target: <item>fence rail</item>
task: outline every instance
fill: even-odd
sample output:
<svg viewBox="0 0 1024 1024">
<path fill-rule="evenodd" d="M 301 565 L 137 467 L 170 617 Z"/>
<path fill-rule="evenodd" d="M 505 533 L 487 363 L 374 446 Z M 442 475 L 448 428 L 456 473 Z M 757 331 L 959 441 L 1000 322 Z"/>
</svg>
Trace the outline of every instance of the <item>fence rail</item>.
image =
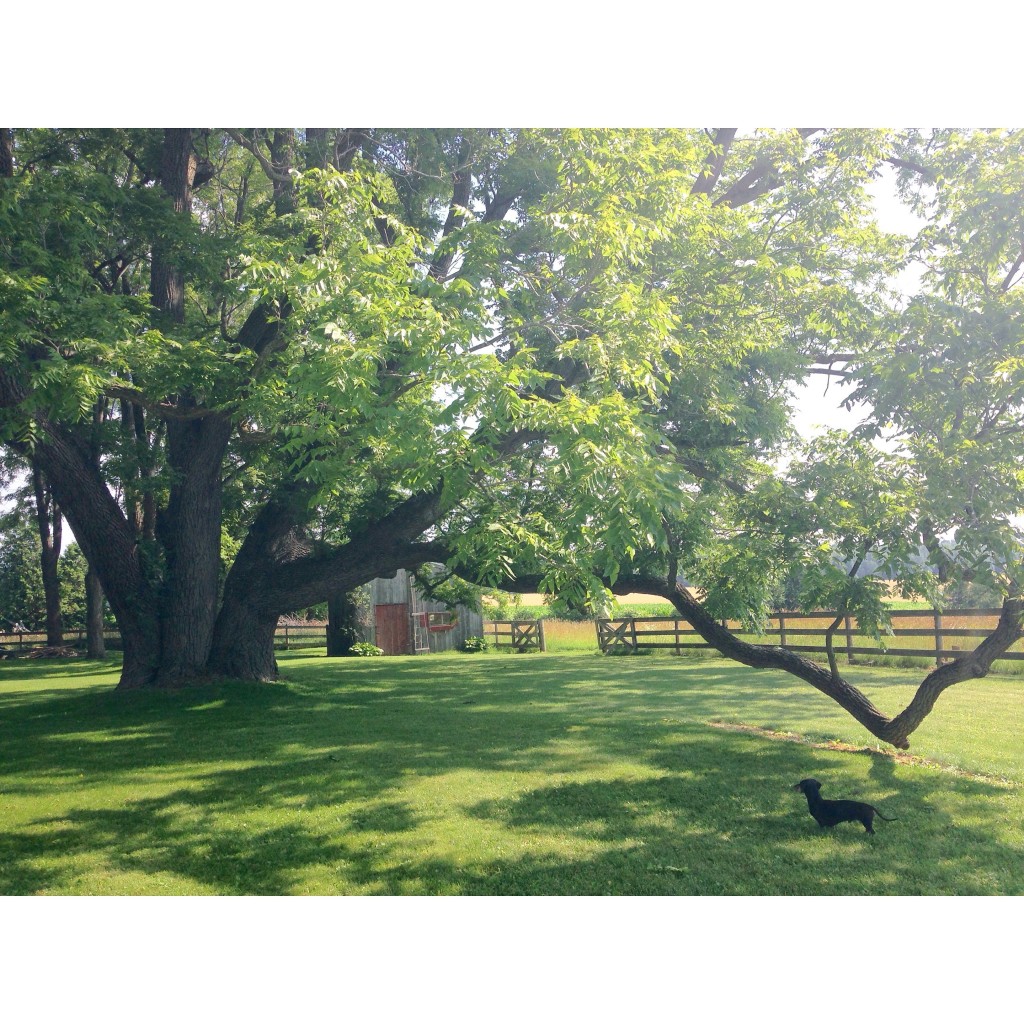
<svg viewBox="0 0 1024 1024">
<path fill-rule="evenodd" d="M 546 644 L 543 619 L 535 620 L 490 620 L 483 623 L 484 638 L 491 641 L 495 647 L 510 647 L 518 653 L 536 650 L 542 652 L 546 651 Z"/>
<path fill-rule="evenodd" d="M 275 647 L 282 649 L 294 649 L 306 647 L 322 647 L 326 645 L 326 626 L 322 624 L 299 625 L 281 624 L 275 631 Z M 34 649 L 48 646 L 47 635 L 43 630 L 12 633 L 0 633 L 0 652 L 19 654 Z M 86 630 L 65 629 L 63 635 L 64 639 L 62 647 L 84 648 L 86 644 Z M 120 633 L 116 630 L 104 630 L 104 639 L 107 644 L 118 648 L 120 641 Z"/>
<path fill-rule="evenodd" d="M 325 647 L 327 642 L 327 626 L 322 623 L 312 623 L 308 625 L 300 625 L 283 623 L 278 625 L 275 631 L 274 646 L 279 649 L 289 650 L 316 647 Z"/>
<path fill-rule="evenodd" d="M 0 633 L 0 652 L 17 653 L 49 646 L 46 631 L 32 631 Z M 62 647 L 86 648 L 86 631 L 82 629 L 64 629 Z M 117 646 L 120 641 L 120 633 L 116 630 L 106 629 L 103 634 L 105 643 Z"/>
<path fill-rule="evenodd" d="M 497 647 L 510 647 L 515 651 L 546 650 L 542 623 L 536 620 L 484 622 L 484 632 Z M 283 623 L 275 629 L 274 644 L 276 649 L 290 650 L 326 646 L 326 626 L 320 622 L 303 625 Z M 0 655 L 5 653 L 17 655 L 48 646 L 46 632 L 34 631 L 0 634 Z M 64 630 L 64 646 L 85 649 L 86 637 L 84 630 Z M 104 634 L 105 640 L 112 646 L 119 646 L 120 634 L 115 630 L 107 630 Z"/>
<path fill-rule="evenodd" d="M 890 612 L 893 628 L 891 637 L 886 637 L 886 643 L 903 638 L 930 639 L 931 644 L 874 647 L 861 631 L 855 617 L 846 616 L 835 634 L 833 649 L 852 663 L 858 656 L 927 658 L 938 664 L 966 656 L 976 645 L 969 640 L 987 637 L 998 623 L 1001 609 L 950 609 L 941 613 L 925 610 L 895 610 Z M 681 653 L 686 650 L 711 648 L 686 621 L 678 618 L 640 618 L 598 619 L 595 624 L 599 649 L 603 652 L 632 652 L 648 649 L 660 649 Z M 825 612 L 787 612 L 772 616 L 764 633 L 749 639 L 761 646 L 778 646 L 801 653 L 828 653 L 823 639 L 835 616 Z M 1009 650 L 999 660 L 1024 660 L 1024 650 Z M 822 643 L 791 642 L 793 638 L 822 637 Z M 964 619 L 988 619 L 987 623 L 970 626 L 959 624 Z M 743 633 L 740 623 L 723 621 L 723 625 L 737 633 Z M 762 642 L 761 637 L 772 638 L 772 642 Z M 947 639 L 960 642 L 946 644 Z"/>
</svg>

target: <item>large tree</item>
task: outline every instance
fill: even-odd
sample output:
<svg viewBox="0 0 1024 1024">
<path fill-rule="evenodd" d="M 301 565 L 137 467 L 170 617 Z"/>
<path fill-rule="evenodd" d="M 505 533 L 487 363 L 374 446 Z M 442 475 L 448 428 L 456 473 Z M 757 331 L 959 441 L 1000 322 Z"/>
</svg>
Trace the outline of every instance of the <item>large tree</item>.
<svg viewBox="0 0 1024 1024">
<path fill-rule="evenodd" d="M 935 305 L 905 311 L 887 288 L 909 251 L 873 226 L 866 188 L 881 163 L 895 162 L 922 196 L 950 173 L 926 163 L 942 147 L 909 134 L 861 131 L 395 131 L 372 129 L 170 130 L 2 133 L 0 423 L 5 441 L 38 460 L 105 590 L 125 641 L 122 686 L 175 686 L 216 673 L 259 679 L 274 675 L 272 636 L 276 617 L 400 568 L 443 559 L 490 583 L 536 575 L 545 587 L 599 600 L 604 586 L 643 585 L 675 595 L 681 572 L 705 588 L 704 605 L 680 590 L 676 606 L 725 649 L 751 657 L 713 629 L 718 611 L 757 616 L 767 584 L 796 559 L 838 611 L 878 607 L 852 567 L 884 528 L 889 563 L 920 588 L 906 555 L 924 529 L 938 558 L 953 520 L 924 499 L 947 493 L 909 440 L 898 454 L 917 472 L 902 512 L 888 507 L 884 487 L 854 500 L 838 494 L 879 451 L 868 436 L 801 455 L 786 472 L 790 392 L 814 370 L 847 374 L 882 408 L 900 362 L 890 357 Z M 831 672 L 771 653 L 876 726 L 877 721 Z M 963 144 L 970 153 L 991 139 L 986 167 L 1005 167 L 1014 141 L 992 134 Z M 948 260 L 974 236 L 937 230 L 934 252 Z M 996 530 L 973 554 L 974 572 L 1006 537 Z M 1005 515 L 1016 496 L 1003 486 L 998 506 Z M 954 562 L 973 556 L 962 538 Z M 905 438 L 924 429 L 907 416 Z M 907 480 L 888 462 L 883 476 Z"/>
</svg>

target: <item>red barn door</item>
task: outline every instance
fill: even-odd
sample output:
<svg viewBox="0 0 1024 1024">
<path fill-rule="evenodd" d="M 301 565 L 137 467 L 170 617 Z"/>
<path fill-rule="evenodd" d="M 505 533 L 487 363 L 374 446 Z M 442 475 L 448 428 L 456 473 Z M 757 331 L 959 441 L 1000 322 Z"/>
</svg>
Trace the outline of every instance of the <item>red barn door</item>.
<svg viewBox="0 0 1024 1024">
<path fill-rule="evenodd" d="M 376 645 L 384 650 L 386 655 L 398 655 L 411 653 L 409 641 L 410 621 L 408 604 L 378 604 L 375 609 Z"/>
</svg>

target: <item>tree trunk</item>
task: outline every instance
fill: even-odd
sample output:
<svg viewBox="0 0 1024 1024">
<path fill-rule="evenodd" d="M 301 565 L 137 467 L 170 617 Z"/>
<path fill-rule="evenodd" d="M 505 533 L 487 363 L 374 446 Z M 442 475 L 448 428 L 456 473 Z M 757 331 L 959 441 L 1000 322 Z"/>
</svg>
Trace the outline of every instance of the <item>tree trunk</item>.
<svg viewBox="0 0 1024 1024">
<path fill-rule="evenodd" d="M 85 580 L 86 598 L 86 624 L 87 658 L 99 660 L 105 658 L 106 652 L 104 633 L 104 596 L 99 578 L 91 567 L 86 574 Z"/>
<path fill-rule="evenodd" d="M 302 485 L 285 485 L 261 509 L 249 530 L 225 581 L 221 608 L 216 621 L 209 661 L 209 669 L 213 674 L 259 681 L 271 680 L 277 677 L 277 665 L 273 647 L 274 631 L 279 615 L 294 609 L 275 610 L 267 604 L 268 588 L 272 583 L 276 568 L 306 553 L 309 546 L 296 534 L 296 525 L 300 520 L 311 496 Z"/>
<path fill-rule="evenodd" d="M 332 141 L 329 134 L 329 130 L 324 128 L 306 128 L 306 166 L 311 169 L 326 170 L 330 151 L 332 147 Z"/>
<path fill-rule="evenodd" d="M 256 682 L 269 682 L 278 678 L 278 666 L 274 650 L 274 637 L 279 615 L 256 605 L 253 600 L 239 600 L 237 595 L 227 595 L 218 617 L 209 662 L 210 674 Z"/>
<path fill-rule="evenodd" d="M 159 175 L 162 188 L 172 204 L 175 214 L 190 217 L 191 189 L 197 162 L 192 150 L 193 128 L 175 129 L 167 128 L 164 132 Z M 151 282 L 151 297 L 154 306 L 168 317 L 172 323 L 184 322 L 184 276 L 173 251 L 163 239 L 155 239 L 152 249 Z"/>
<path fill-rule="evenodd" d="M 10 128 L 0 128 L 0 178 L 12 177 L 14 169 L 12 131 Z"/>
<path fill-rule="evenodd" d="M 166 562 L 160 608 L 160 658 L 153 685 L 172 689 L 204 676 L 216 619 L 220 545 L 222 484 L 221 470 L 232 428 L 228 418 L 212 414 L 193 419 L 170 419 L 167 429 L 167 455 L 172 482 L 167 510 L 157 528 L 158 540 L 162 543 Z M 191 222 L 191 194 L 197 163 L 192 147 L 193 129 L 165 129 L 161 160 L 160 182 L 177 216 Z M 152 302 L 175 325 L 184 323 L 184 276 L 176 256 L 158 238 L 153 244 Z M 194 397 L 186 393 L 178 398 L 179 410 L 196 410 Z M 136 437 L 143 433 L 135 422 Z"/>
<path fill-rule="evenodd" d="M 151 684 L 160 660 L 159 622 L 155 610 L 157 599 L 152 583 L 158 569 L 148 564 L 147 550 L 137 544 L 134 532 L 94 464 L 91 446 L 41 417 L 37 417 L 38 437 L 34 454 L 91 568 L 98 576 L 120 629 L 124 645 L 124 662 L 120 686 L 132 688 Z"/>
<path fill-rule="evenodd" d="M 96 468 L 90 443 L 37 415 L 38 438 L 34 454 L 93 572 L 98 578 L 118 624 L 124 653 L 119 689 L 181 686 L 205 674 L 205 664 L 198 651 L 208 650 L 214 620 L 219 552 L 219 485 L 213 495 L 199 493 L 212 476 L 198 472 L 195 480 L 176 483 L 174 500 L 183 511 L 181 525 L 169 524 L 166 530 L 174 550 L 166 560 L 147 543 L 139 543 L 134 530 Z M 217 460 L 211 453 L 218 431 L 211 425 L 212 437 L 195 449 L 194 469 Z M 197 615 L 187 609 L 190 593 L 195 593 L 200 611 Z M 206 564 L 191 565 L 194 558 Z M 192 535 L 186 523 L 195 527 Z"/>
<path fill-rule="evenodd" d="M 199 420 L 173 421 L 168 424 L 168 461 L 175 480 L 162 528 L 157 529 L 167 559 L 161 608 L 161 659 L 155 685 L 167 688 L 180 686 L 205 675 L 217 615 L 220 560 L 222 483 L 221 468 L 231 431 L 230 421 L 212 415 Z"/>
<path fill-rule="evenodd" d="M 338 657 L 350 655 L 353 644 L 364 641 L 363 606 L 359 592 L 333 592 L 328 599 L 327 657 Z"/>
<path fill-rule="evenodd" d="M 291 179 L 287 174 L 294 165 L 294 154 L 295 134 L 294 129 L 275 129 L 270 142 L 270 153 L 273 166 L 278 175 L 273 179 L 273 192 L 276 217 L 282 217 L 295 212 L 295 202 Z"/>
<path fill-rule="evenodd" d="M 32 480 L 35 499 L 37 523 L 41 546 L 40 560 L 46 610 L 46 622 L 47 644 L 52 647 L 62 646 L 64 641 L 58 566 L 61 544 L 61 513 L 45 480 L 37 461 L 32 459 Z"/>
</svg>

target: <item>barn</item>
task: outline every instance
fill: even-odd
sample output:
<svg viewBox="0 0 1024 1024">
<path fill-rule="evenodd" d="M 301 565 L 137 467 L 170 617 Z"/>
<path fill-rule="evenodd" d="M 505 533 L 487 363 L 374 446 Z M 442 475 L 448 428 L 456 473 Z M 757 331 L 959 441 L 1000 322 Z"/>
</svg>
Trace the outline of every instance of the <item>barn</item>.
<svg viewBox="0 0 1024 1024">
<path fill-rule="evenodd" d="M 400 569 L 394 578 L 373 580 L 369 585 L 371 603 L 370 616 L 371 641 L 388 655 L 432 653 L 456 649 L 467 637 L 483 635 L 483 621 L 480 613 L 464 606 L 452 610 L 442 602 L 431 600 L 423 596 L 415 585 L 412 574 Z"/>
</svg>

